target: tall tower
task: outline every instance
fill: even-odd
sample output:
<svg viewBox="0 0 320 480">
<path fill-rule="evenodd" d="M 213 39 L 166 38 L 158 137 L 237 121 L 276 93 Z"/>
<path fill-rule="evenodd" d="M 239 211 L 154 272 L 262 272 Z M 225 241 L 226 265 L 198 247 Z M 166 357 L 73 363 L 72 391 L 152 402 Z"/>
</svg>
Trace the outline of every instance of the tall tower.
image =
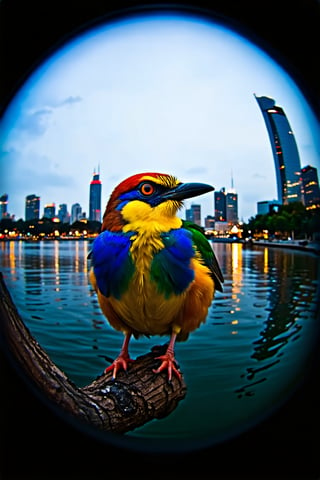
<svg viewBox="0 0 320 480">
<path fill-rule="evenodd" d="M 67 208 L 67 204 L 60 204 L 59 207 L 58 213 L 58 217 L 62 223 L 69 223 L 70 218 L 68 214 Z"/>
<path fill-rule="evenodd" d="M 221 188 L 221 190 L 217 192 L 216 190 L 214 193 L 214 200 L 215 206 L 214 204 L 215 216 L 215 221 L 225 222 L 227 214 L 226 213 L 226 195 L 225 188 Z"/>
<path fill-rule="evenodd" d="M 39 219 L 40 211 L 40 197 L 36 195 L 32 194 L 27 196 L 25 202 L 25 219 L 26 221 L 34 219 Z"/>
<path fill-rule="evenodd" d="M 96 221 L 101 222 L 101 187 L 100 174 L 98 169 L 98 173 L 93 172 L 93 178 L 90 183 L 89 204 L 89 221 Z"/>
<path fill-rule="evenodd" d="M 76 203 L 72 205 L 71 210 L 71 224 L 72 224 L 80 219 L 81 213 L 82 213 L 82 209 L 79 203 Z"/>
<path fill-rule="evenodd" d="M 231 192 L 227 192 L 226 199 L 226 221 L 230 224 L 235 225 L 238 221 L 238 196 L 236 192 L 234 191 L 229 191 Z"/>
<path fill-rule="evenodd" d="M 4 195 L 0 196 L 0 221 L 2 218 L 6 218 L 8 215 L 7 207 L 8 205 L 8 194 L 2 194 Z"/>
<path fill-rule="evenodd" d="M 275 105 L 275 100 L 266 96 L 258 97 L 254 95 L 261 110 L 268 132 L 275 164 L 278 200 L 283 204 L 287 204 L 296 201 L 302 201 L 301 191 L 300 174 L 301 167 L 300 163 L 300 159 L 294 135 L 284 111 L 281 107 Z"/>
</svg>

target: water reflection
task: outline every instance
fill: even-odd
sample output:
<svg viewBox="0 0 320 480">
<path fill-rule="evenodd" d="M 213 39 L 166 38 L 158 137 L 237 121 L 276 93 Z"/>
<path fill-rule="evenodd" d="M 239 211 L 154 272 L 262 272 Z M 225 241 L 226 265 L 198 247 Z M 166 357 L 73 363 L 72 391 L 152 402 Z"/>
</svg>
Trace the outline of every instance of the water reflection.
<svg viewBox="0 0 320 480">
<path fill-rule="evenodd" d="M 268 278 L 268 292 L 267 299 L 268 303 L 265 309 L 268 313 L 268 317 L 265 323 L 259 339 L 254 342 L 255 347 L 252 357 L 258 360 L 263 360 L 277 355 L 280 349 L 287 344 L 290 338 L 297 339 L 298 333 L 302 327 L 303 321 L 315 312 L 317 300 L 317 285 L 315 281 L 318 277 L 318 272 L 317 263 L 313 257 L 309 256 L 293 254 L 282 255 L 278 250 L 269 250 L 270 260 L 273 267 Z M 266 247 L 264 251 L 269 251 Z"/>
<path fill-rule="evenodd" d="M 237 325 L 237 330 L 231 330 L 230 334 L 237 334 L 242 325 L 250 323 L 252 327 L 255 322 L 263 327 L 259 332 L 259 336 L 253 340 L 251 356 L 247 360 L 248 365 L 240 377 L 250 382 L 234 390 L 240 399 L 243 395 L 252 396 L 255 391 L 253 387 L 267 380 L 267 377 L 262 375 L 279 363 L 289 342 L 298 340 L 302 329 L 306 320 L 314 318 L 319 308 L 318 282 L 319 278 L 319 262 L 316 257 L 299 252 L 285 251 L 280 249 L 256 248 L 247 249 L 238 244 L 227 245 L 222 253 L 219 245 L 213 246 L 222 265 L 226 280 L 223 300 L 213 307 L 213 324 L 220 325 L 223 318 L 223 324 Z M 244 307 L 247 316 L 241 315 Z M 222 311 L 224 317 L 218 317 Z M 255 363 L 250 365 L 253 359 Z"/>
<path fill-rule="evenodd" d="M 213 247 L 225 277 L 224 292 L 215 298 L 209 317 L 214 326 L 225 325 L 230 327 L 225 334 L 236 336 L 246 327 L 256 326 L 258 333 L 252 343 L 251 358 L 258 362 L 267 360 L 280 355 L 282 350 L 290 341 L 298 338 L 305 319 L 313 316 L 318 306 L 317 290 L 319 274 L 319 262 L 316 257 L 298 252 L 286 251 L 259 247 L 245 248 L 241 243 L 221 244 L 214 243 Z M 70 289 L 76 291 L 77 287 L 86 287 L 88 297 L 93 303 L 93 324 L 98 329 L 104 323 L 95 296 L 88 286 L 88 264 L 87 257 L 90 247 L 87 241 L 60 242 L 56 240 L 48 242 L 0 242 L 1 260 L 2 268 L 13 284 L 23 275 L 25 302 L 31 307 L 47 305 L 50 295 L 54 294 L 55 302 L 63 302 L 66 307 Z M 260 371 L 261 365 L 255 368 L 250 365 L 247 369 L 247 378 L 254 378 L 255 372 Z M 34 303 L 33 296 L 41 297 L 42 301 Z"/>
<path fill-rule="evenodd" d="M 86 275 L 88 271 L 88 264 L 87 260 L 88 250 L 88 242 L 84 241 L 80 242 L 60 242 L 56 240 L 51 242 L 1 242 L 0 245 L 2 257 L 2 267 L 9 270 L 11 276 L 15 276 L 18 274 L 17 267 L 22 268 L 24 272 L 24 276 L 26 284 L 31 286 L 35 284 L 39 287 L 37 294 L 41 295 L 44 286 L 54 283 L 57 287 L 66 282 L 65 272 L 69 273 L 69 277 L 73 274 L 84 274 L 82 275 L 74 275 L 75 284 L 87 284 L 87 280 Z"/>
<path fill-rule="evenodd" d="M 299 371 L 310 346 L 317 322 L 316 313 L 319 308 L 319 257 L 299 252 L 255 247 L 247 248 L 240 244 L 214 244 L 213 246 L 225 278 L 224 291 L 217 293 L 205 324 L 191 335 L 187 343 L 177 344 L 177 354 L 188 385 L 188 395 L 179 408 L 168 418 L 142 427 L 139 434 L 145 436 L 195 437 L 206 432 L 224 432 L 227 425 L 235 425 L 248 420 L 254 412 L 265 411 L 279 393 L 294 383 L 293 377 Z M 105 369 L 107 359 L 116 357 L 121 341 L 121 335 L 109 326 L 102 315 L 96 296 L 89 285 L 87 255 L 91 247 L 88 241 L 49 241 L 36 243 L 16 242 L 0 242 L 0 265 L 10 292 L 27 326 L 55 363 L 79 386 L 88 384 Z M 142 338 L 131 343 L 133 358 L 149 350 L 156 343 L 167 339 Z M 193 408 L 201 403 L 201 409 Z"/>
<path fill-rule="evenodd" d="M 20 242 L 16 241 L 0 242 L 1 261 L 2 269 L 6 277 L 10 276 L 10 280 L 13 284 L 13 288 L 23 280 L 24 287 L 21 300 L 30 312 L 45 312 L 46 306 L 55 302 L 63 302 L 56 308 L 60 310 L 67 307 L 68 299 L 73 300 L 69 289 L 75 289 L 80 286 L 88 287 L 88 266 L 87 262 L 88 246 L 88 241 L 70 242 L 61 242 L 55 240 L 47 242 Z M 42 320 L 45 316 L 32 314 L 32 318 Z M 40 297 L 35 301 L 34 297 Z"/>
</svg>

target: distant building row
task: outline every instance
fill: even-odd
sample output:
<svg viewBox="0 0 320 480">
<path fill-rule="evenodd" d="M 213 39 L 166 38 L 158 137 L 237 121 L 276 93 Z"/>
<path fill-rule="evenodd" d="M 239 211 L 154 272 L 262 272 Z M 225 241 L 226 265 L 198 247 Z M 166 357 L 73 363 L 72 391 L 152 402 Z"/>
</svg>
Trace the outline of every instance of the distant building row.
<svg viewBox="0 0 320 480">
<path fill-rule="evenodd" d="M 233 188 L 227 192 L 225 188 L 221 188 L 221 190 L 214 193 L 214 216 L 208 215 L 204 220 L 204 226 L 208 229 L 213 229 L 226 231 L 238 223 L 238 195 Z M 201 224 L 201 204 L 192 204 L 190 208 L 186 210 L 186 220 L 194 223 L 200 226 Z"/>
<path fill-rule="evenodd" d="M 55 203 L 51 203 L 44 206 L 43 217 L 52 219 L 57 218 L 63 223 L 73 223 L 76 221 L 86 219 L 86 212 L 83 212 L 80 204 L 78 203 L 73 204 L 71 208 L 71 213 L 68 213 L 67 204 L 60 204 L 57 212 Z M 94 172 L 92 180 L 90 183 L 89 198 L 89 221 L 101 221 L 101 189 L 102 185 L 100 179 L 100 174 Z M 33 194 L 26 196 L 25 203 L 25 219 L 26 221 L 40 218 L 40 196 Z M 8 195 L 5 194 L 0 197 L 0 219 L 9 216 L 8 211 Z"/>
<path fill-rule="evenodd" d="M 57 218 L 63 223 L 73 223 L 78 220 L 85 219 L 86 217 L 86 213 L 81 211 L 82 209 L 79 203 L 73 204 L 71 208 L 71 214 L 69 213 L 67 208 L 67 204 L 60 204 L 57 213 L 55 203 L 45 204 L 43 212 L 43 217 L 51 219 L 53 218 Z M 33 194 L 26 197 L 25 208 L 25 219 L 26 221 L 40 218 L 40 197 Z"/>
</svg>

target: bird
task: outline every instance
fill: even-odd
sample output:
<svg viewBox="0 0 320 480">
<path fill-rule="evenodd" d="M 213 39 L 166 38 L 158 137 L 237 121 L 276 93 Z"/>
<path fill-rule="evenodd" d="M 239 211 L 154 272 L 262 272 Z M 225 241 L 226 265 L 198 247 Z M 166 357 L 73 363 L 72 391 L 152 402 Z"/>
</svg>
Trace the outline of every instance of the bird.
<svg viewBox="0 0 320 480">
<path fill-rule="evenodd" d="M 186 341 L 189 335 L 205 321 L 216 290 L 222 291 L 223 275 L 210 243 L 205 235 L 203 228 L 194 223 L 181 219 L 177 215 L 185 200 L 214 190 L 213 186 L 202 183 L 183 183 L 173 175 L 164 173 L 146 172 L 133 175 L 123 181 L 112 191 L 103 215 L 101 230 L 93 242 L 90 253 L 91 262 L 89 274 L 90 282 L 96 293 L 101 310 L 111 326 L 125 335 L 120 354 L 104 372 L 111 372 L 114 380 L 120 370 L 126 371 L 130 363 L 134 361 L 129 354 L 129 344 L 131 337 L 168 335 L 170 339 L 164 354 L 155 358 L 161 362 L 157 369 L 153 369 L 154 373 L 166 372 L 168 380 L 172 381 L 172 374 L 181 379 L 181 373 L 175 357 L 175 341 Z"/>
</svg>

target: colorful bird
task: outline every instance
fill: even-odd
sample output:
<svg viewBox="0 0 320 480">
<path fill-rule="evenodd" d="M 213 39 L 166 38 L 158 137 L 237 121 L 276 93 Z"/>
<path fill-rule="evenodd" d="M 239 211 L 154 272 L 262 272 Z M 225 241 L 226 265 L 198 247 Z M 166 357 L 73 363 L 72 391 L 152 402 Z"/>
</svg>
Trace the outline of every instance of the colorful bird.
<svg viewBox="0 0 320 480">
<path fill-rule="evenodd" d="M 172 377 L 172 371 L 179 379 L 181 376 L 174 357 L 175 340 L 182 341 L 205 320 L 216 289 L 222 291 L 223 276 L 213 251 L 203 232 L 202 228 L 190 222 L 181 220 L 176 214 L 183 204 L 182 200 L 214 190 L 212 186 L 201 183 L 182 183 L 175 177 L 167 174 L 153 173 L 144 173 L 131 176 L 118 185 L 111 195 L 104 214 L 101 232 L 94 241 L 91 252 L 92 266 L 90 272 L 90 281 L 97 294 L 102 311 L 113 328 L 123 332 L 125 336 L 120 354 L 105 371 L 113 371 L 113 379 L 121 369 L 126 370 L 129 362 L 134 361 L 129 357 L 128 345 L 132 335 L 137 338 L 141 335 L 170 335 L 170 340 L 164 355 L 157 357 L 161 362 L 155 373 L 167 370 L 169 381 Z"/>
</svg>

